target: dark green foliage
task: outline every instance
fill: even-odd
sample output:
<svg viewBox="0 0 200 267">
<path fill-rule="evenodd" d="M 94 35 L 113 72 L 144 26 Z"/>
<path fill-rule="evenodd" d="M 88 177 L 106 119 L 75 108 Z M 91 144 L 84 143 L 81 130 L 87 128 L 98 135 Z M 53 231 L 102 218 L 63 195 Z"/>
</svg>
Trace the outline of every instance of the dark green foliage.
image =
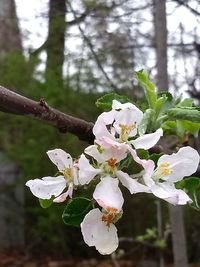
<svg viewBox="0 0 200 267">
<path fill-rule="evenodd" d="M 74 198 L 68 201 L 67 205 L 63 213 L 62 217 L 65 224 L 79 227 L 85 216 L 93 207 L 92 201 L 89 199 L 81 197 L 76 197 L 78 198 Z"/>
<path fill-rule="evenodd" d="M 108 93 L 110 94 L 106 94 L 100 98 L 96 101 L 96 105 L 97 107 L 102 109 L 103 110 L 108 110 L 112 109 L 112 102 L 114 99 L 117 100 L 122 103 L 131 102 L 132 102 L 129 98 L 123 95 L 119 95 L 115 93 Z"/>
<path fill-rule="evenodd" d="M 200 207 L 198 203 L 198 199 L 197 198 L 200 186 L 200 178 L 196 177 L 188 177 L 190 178 L 186 178 L 176 183 L 176 188 L 180 189 L 184 189 L 189 196 L 192 200 L 191 207 L 196 208 L 194 209 L 200 210 Z"/>
</svg>

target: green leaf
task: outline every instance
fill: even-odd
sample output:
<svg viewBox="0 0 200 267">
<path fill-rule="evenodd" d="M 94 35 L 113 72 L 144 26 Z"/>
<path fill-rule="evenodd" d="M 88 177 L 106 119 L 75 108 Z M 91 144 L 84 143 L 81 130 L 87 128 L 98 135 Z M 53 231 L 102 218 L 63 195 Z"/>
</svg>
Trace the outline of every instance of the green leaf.
<svg viewBox="0 0 200 267">
<path fill-rule="evenodd" d="M 155 108 L 155 104 L 157 100 L 157 93 L 156 93 L 154 84 L 150 81 L 146 72 L 142 70 L 141 71 L 135 72 L 135 76 L 139 83 L 141 85 L 145 92 L 146 98 L 149 104 L 149 107 L 153 109 Z"/>
<path fill-rule="evenodd" d="M 180 108 L 172 108 L 166 111 L 167 114 L 171 121 L 172 120 L 184 120 L 193 122 L 198 123 L 200 123 L 200 111 L 196 108 L 192 107 L 184 108 L 178 107 Z"/>
<path fill-rule="evenodd" d="M 200 210 L 200 207 L 198 203 L 197 197 L 197 193 L 200 187 L 200 178 L 196 177 L 191 177 L 183 179 L 183 180 L 176 183 L 176 188 L 179 189 L 184 189 L 185 191 L 189 196 L 192 200 L 193 202 L 189 205 L 192 205 L 190 206 L 198 210 Z"/>
<path fill-rule="evenodd" d="M 193 100 L 194 99 L 188 98 L 183 100 L 179 103 L 178 103 L 177 107 L 192 107 L 193 101 Z"/>
<path fill-rule="evenodd" d="M 167 130 L 175 129 L 176 127 L 176 122 L 174 121 L 169 121 L 169 120 L 165 122 L 161 125 L 161 127 L 164 131 Z"/>
<path fill-rule="evenodd" d="M 39 199 L 40 206 L 43 208 L 48 208 L 52 205 L 53 201 L 54 198 L 50 198 L 52 199 Z"/>
<path fill-rule="evenodd" d="M 143 117 L 143 118 L 138 128 L 139 135 L 142 135 L 146 133 L 146 132 L 150 127 L 154 119 L 155 113 L 156 112 L 152 109 L 147 109 L 144 114 Z"/>
<path fill-rule="evenodd" d="M 62 218 L 65 224 L 79 227 L 85 216 L 93 207 L 92 201 L 89 199 L 81 197 L 76 197 L 78 198 L 74 198 L 68 201 L 68 203 L 62 215 Z"/>
<path fill-rule="evenodd" d="M 149 156 L 149 152 L 147 150 L 141 149 L 137 149 L 136 151 L 139 158 L 142 159 L 147 159 Z"/>
<path fill-rule="evenodd" d="M 168 99 L 165 94 L 164 96 L 163 94 L 163 96 L 158 98 L 155 104 L 155 108 L 156 114 L 159 114 L 163 106 Z"/>
<path fill-rule="evenodd" d="M 181 120 L 177 120 L 177 130 L 178 136 L 179 134 L 181 138 L 182 137 L 186 134 L 184 133 L 190 133 L 194 135 L 196 137 L 198 137 L 198 135 L 200 128 L 200 123 L 196 123 L 189 121 Z"/>
<path fill-rule="evenodd" d="M 162 153 L 158 154 L 157 153 L 153 153 L 147 158 L 149 159 L 153 161 L 154 161 L 154 162 L 156 165 L 159 159 L 163 154 Z"/>
<path fill-rule="evenodd" d="M 121 95 L 119 95 L 115 93 L 108 93 L 110 94 L 106 94 L 97 100 L 95 104 L 96 104 L 97 107 L 102 109 L 104 110 L 108 110 L 112 108 L 112 102 L 113 100 L 117 100 L 122 103 L 132 102 L 128 97 Z"/>
<path fill-rule="evenodd" d="M 120 162 L 120 169 L 125 172 L 129 174 L 129 175 L 134 174 L 136 174 L 142 171 L 142 166 L 134 161 L 132 155 L 129 154 L 125 159 Z"/>
</svg>

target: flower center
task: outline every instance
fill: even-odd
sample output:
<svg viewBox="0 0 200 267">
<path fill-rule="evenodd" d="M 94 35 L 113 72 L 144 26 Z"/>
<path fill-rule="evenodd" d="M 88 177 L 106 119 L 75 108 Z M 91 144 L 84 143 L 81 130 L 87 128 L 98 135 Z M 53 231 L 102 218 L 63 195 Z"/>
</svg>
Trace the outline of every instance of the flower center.
<svg viewBox="0 0 200 267">
<path fill-rule="evenodd" d="M 69 182 L 72 181 L 72 169 L 70 167 L 68 168 L 65 167 L 63 171 L 64 178 Z"/>
<path fill-rule="evenodd" d="M 116 208 L 108 207 L 107 206 L 106 210 L 103 211 L 102 220 L 103 221 L 105 222 L 108 227 L 109 227 L 111 223 L 116 222 L 116 220 L 115 219 L 118 213 L 118 210 Z"/>
<path fill-rule="evenodd" d="M 161 179 L 166 176 L 172 173 L 172 170 L 169 168 L 170 164 L 169 162 L 162 162 L 158 167 L 154 174 L 154 180 L 159 181 L 157 180 Z"/>
<path fill-rule="evenodd" d="M 114 174 L 116 169 L 116 167 L 117 159 L 113 158 L 109 158 L 111 159 L 106 160 L 106 165 L 104 167 L 105 171 L 109 173 L 110 174 Z"/>
<path fill-rule="evenodd" d="M 132 125 L 127 125 L 119 124 L 120 130 L 121 128 L 120 135 L 120 140 L 124 142 L 126 142 L 128 138 L 131 131 L 135 128 L 136 128 L 136 124 L 135 123 Z"/>
</svg>

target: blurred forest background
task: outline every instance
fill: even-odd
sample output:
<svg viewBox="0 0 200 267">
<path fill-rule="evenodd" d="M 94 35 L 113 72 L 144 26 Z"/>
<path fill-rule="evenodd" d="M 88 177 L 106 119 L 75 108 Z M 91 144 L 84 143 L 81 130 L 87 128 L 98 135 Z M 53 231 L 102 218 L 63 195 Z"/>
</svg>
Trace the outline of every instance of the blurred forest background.
<svg viewBox="0 0 200 267">
<path fill-rule="evenodd" d="M 182 94 L 186 97 L 193 97 L 196 104 L 200 104 L 200 5 L 198 0 L 90 0 L 75 0 L 71 1 L 57 0 L 42 1 L 38 0 L 30 0 L 25 2 L 42 4 L 30 19 L 26 17 L 27 21 L 23 21 L 21 10 L 26 13 L 26 4 L 21 0 L 0 0 L 0 84 L 10 89 L 37 101 L 43 97 L 49 105 L 66 113 L 94 122 L 100 111 L 94 105 L 96 99 L 106 92 L 114 92 L 125 95 L 142 104 L 143 92 L 135 83 L 133 76 L 134 71 L 145 67 L 160 91 L 169 90 L 175 96 Z M 5 207 L 10 210 L 9 215 L 2 215 L 0 221 L 1 231 L 1 249 L 14 250 L 21 247 L 27 257 L 50 255 L 56 258 L 84 258 L 99 257 L 95 250 L 87 247 L 83 242 L 80 230 L 65 226 L 61 218 L 65 204 L 55 205 L 45 210 L 40 207 L 38 202 L 23 185 L 29 179 L 38 178 L 57 172 L 46 156 L 46 151 L 55 148 L 62 148 L 76 158 L 87 144 L 70 134 L 62 134 L 55 129 L 40 122 L 14 115 L 0 112 L 0 156 L 1 160 L 0 183 L 0 211 L 5 214 Z M 166 203 L 156 203 L 154 199 L 140 194 L 131 196 L 125 192 L 127 199 L 123 218 L 119 223 L 120 249 L 115 256 L 136 261 L 158 261 L 161 253 L 166 262 L 172 262 L 172 247 L 169 211 Z M 198 211 L 185 206 L 184 214 L 189 262 L 200 262 L 200 216 Z M 5 182 L 6 175 L 12 173 L 11 182 Z M 197 138 L 193 143 L 199 149 L 199 143 Z M 162 217 L 162 229 L 157 230 Z M 13 203 L 14 195 L 18 204 Z M 7 227 L 13 230 L 1 230 Z M 166 73 L 168 64 L 168 76 Z"/>
</svg>

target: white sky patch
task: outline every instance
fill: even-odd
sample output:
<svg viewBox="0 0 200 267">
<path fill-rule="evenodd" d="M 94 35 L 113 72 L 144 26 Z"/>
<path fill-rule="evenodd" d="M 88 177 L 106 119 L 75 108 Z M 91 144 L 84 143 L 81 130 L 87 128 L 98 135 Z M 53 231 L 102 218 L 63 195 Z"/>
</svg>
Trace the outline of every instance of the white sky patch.
<svg viewBox="0 0 200 267">
<path fill-rule="evenodd" d="M 48 5 L 49 1 L 47 0 L 27 0 L 29 1 L 21 0 L 15 0 L 17 9 L 17 13 L 19 20 L 21 31 L 22 31 L 23 39 L 22 39 L 25 50 L 30 49 L 35 49 L 41 46 L 42 44 L 45 40 L 47 36 L 48 22 L 47 18 L 48 10 Z"/>
</svg>

